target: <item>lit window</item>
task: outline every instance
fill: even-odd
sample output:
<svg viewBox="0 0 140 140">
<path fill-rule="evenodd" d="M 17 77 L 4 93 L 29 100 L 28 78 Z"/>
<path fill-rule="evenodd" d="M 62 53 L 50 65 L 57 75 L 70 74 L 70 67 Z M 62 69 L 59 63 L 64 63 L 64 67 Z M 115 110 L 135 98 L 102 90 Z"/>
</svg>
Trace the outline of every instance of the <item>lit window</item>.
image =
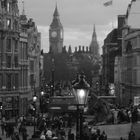
<svg viewBox="0 0 140 140">
<path fill-rule="evenodd" d="M 10 30 L 11 26 L 11 19 L 7 19 L 7 26 Z"/>
<path fill-rule="evenodd" d="M 7 11 L 10 12 L 10 5 L 11 4 L 7 3 Z"/>
</svg>

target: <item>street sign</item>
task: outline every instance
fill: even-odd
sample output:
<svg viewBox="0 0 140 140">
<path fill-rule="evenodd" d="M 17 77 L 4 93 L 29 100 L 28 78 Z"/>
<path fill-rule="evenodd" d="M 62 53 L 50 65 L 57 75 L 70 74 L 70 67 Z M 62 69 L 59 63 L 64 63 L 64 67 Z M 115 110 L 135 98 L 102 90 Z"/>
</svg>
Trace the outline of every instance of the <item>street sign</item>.
<svg viewBox="0 0 140 140">
<path fill-rule="evenodd" d="M 134 106 L 136 106 L 140 105 L 140 96 L 135 96 L 134 99 Z"/>
</svg>

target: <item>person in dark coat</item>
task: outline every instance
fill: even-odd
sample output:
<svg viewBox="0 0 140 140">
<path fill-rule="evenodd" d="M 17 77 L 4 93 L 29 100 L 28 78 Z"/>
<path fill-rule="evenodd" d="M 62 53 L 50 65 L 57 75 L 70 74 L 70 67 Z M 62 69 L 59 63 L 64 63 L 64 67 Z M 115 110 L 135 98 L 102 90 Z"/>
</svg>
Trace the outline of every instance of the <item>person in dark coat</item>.
<svg viewBox="0 0 140 140">
<path fill-rule="evenodd" d="M 103 131 L 99 138 L 99 140 L 107 140 L 107 136 L 104 131 Z"/>
<path fill-rule="evenodd" d="M 28 135 L 27 132 L 26 127 L 24 132 L 23 130 L 22 136 L 23 140 L 27 140 Z"/>
<path fill-rule="evenodd" d="M 2 123 L 1 126 L 2 135 L 4 135 L 5 125 L 6 124 Z"/>
<path fill-rule="evenodd" d="M 135 140 L 135 135 L 134 131 L 130 131 L 129 134 L 128 140 Z"/>
<path fill-rule="evenodd" d="M 16 140 L 20 140 L 19 134 L 16 132 L 15 133 Z"/>
</svg>

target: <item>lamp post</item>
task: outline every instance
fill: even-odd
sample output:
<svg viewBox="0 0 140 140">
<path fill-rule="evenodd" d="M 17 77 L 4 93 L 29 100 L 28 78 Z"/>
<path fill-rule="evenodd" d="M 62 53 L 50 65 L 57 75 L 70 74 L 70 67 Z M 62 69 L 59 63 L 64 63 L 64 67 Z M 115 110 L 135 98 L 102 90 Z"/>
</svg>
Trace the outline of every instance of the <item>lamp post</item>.
<svg viewBox="0 0 140 140">
<path fill-rule="evenodd" d="M 33 97 L 33 103 L 34 107 L 33 110 L 34 114 L 33 112 L 34 116 L 34 135 L 35 133 L 35 128 L 36 124 L 35 120 L 36 112 L 36 106 L 37 96 L 35 94 Z"/>
<path fill-rule="evenodd" d="M 82 123 L 83 119 L 83 116 L 82 118 L 83 114 L 83 109 L 87 102 L 88 94 L 89 94 L 89 90 L 90 86 L 89 85 L 85 80 L 85 76 L 83 74 L 79 76 L 79 82 L 75 83 L 73 86 L 73 91 L 76 101 L 77 105 L 76 103 L 77 107 L 77 114 L 78 112 L 77 117 L 77 127 L 76 131 L 77 130 L 76 134 L 77 140 L 82 140 L 82 134 L 83 126 L 82 128 L 83 122 Z"/>
<path fill-rule="evenodd" d="M 54 96 L 54 74 L 55 70 L 54 63 L 54 58 L 52 58 L 52 63 L 51 76 L 51 96 Z"/>
<path fill-rule="evenodd" d="M 40 95 L 41 93 L 40 102 L 40 110 L 43 118 L 43 111 L 44 113 L 43 104 L 43 98 L 45 93 L 46 92 L 42 91 L 41 91 Z"/>
</svg>

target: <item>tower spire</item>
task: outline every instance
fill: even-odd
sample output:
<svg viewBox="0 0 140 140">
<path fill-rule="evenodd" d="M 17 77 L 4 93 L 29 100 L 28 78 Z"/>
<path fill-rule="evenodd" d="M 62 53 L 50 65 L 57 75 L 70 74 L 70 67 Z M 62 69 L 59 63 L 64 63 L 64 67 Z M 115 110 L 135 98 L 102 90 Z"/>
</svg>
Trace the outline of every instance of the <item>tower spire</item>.
<svg viewBox="0 0 140 140">
<path fill-rule="evenodd" d="M 59 16 L 59 15 L 57 7 L 57 1 L 56 4 L 55 10 L 53 16 L 55 17 Z"/>
<path fill-rule="evenodd" d="M 24 0 L 22 0 L 22 7 L 23 5 L 22 15 L 25 15 L 25 9 Z"/>
<path fill-rule="evenodd" d="M 93 31 L 92 38 L 89 48 L 90 46 L 90 52 L 93 53 L 94 56 L 98 56 L 99 55 L 99 51 L 97 50 L 99 50 L 99 46 L 98 45 L 96 33 L 95 25 L 94 23 Z"/>
<path fill-rule="evenodd" d="M 95 23 L 94 26 L 93 32 L 95 32 Z"/>
<path fill-rule="evenodd" d="M 94 23 L 93 32 L 92 38 L 96 40 L 96 32 L 95 25 Z"/>
</svg>

